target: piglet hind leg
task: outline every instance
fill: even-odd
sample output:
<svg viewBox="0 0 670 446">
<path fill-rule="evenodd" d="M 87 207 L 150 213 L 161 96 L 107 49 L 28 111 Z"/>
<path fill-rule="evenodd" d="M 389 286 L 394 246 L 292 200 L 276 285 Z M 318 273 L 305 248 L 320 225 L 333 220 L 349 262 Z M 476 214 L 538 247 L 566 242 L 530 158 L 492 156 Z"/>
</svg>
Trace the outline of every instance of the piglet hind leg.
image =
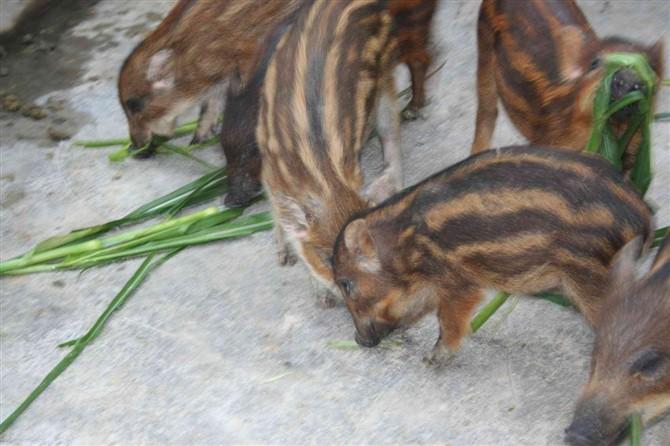
<svg viewBox="0 0 670 446">
<path fill-rule="evenodd" d="M 215 136 L 219 119 L 223 109 L 223 99 L 221 90 L 218 89 L 208 97 L 207 97 L 201 105 L 197 128 L 190 145 L 200 144 Z"/>
<path fill-rule="evenodd" d="M 402 159 L 400 145 L 400 128 L 398 108 L 395 93 L 394 81 L 392 77 L 384 81 L 384 87 L 378 104 L 376 128 L 383 147 L 385 167 L 383 173 L 370 185 L 367 196 L 375 203 L 379 203 L 399 191 L 402 187 L 403 180 L 402 169 Z"/>
<path fill-rule="evenodd" d="M 412 121 L 421 118 L 425 118 L 421 111 L 421 110 L 427 103 L 425 92 L 425 83 L 430 62 L 428 58 L 428 60 L 417 58 L 408 62 L 408 67 L 410 72 L 412 88 L 412 97 L 410 101 L 402 111 L 401 116 L 404 121 Z"/>
<path fill-rule="evenodd" d="M 440 333 L 437 341 L 432 351 L 422 359 L 429 366 L 437 368 L 444 367 L 452 360 L 459 348 L 462 341 L 470 331 L 470 322 L 475 307 L 483 299 L 483 292 L 480 288 L 476 290 L 453 290 L 449 292 L 445 292 L 441 295 L 438 308 L 438 318 Z"/>
<path fill-rule="evenodd" d="M 476 84 L 478 105 L 477 108 L 474 139 L 471 151 L 472 155 L 478 153 L 490 147 L 490 145 L 498 113 L 497 104 L 497 89 L 495 77 L 495 68 L 494 35 L 489 23 L 480 15 L 478 26 L 478 55 L 477 78 Z"/>
</svg>

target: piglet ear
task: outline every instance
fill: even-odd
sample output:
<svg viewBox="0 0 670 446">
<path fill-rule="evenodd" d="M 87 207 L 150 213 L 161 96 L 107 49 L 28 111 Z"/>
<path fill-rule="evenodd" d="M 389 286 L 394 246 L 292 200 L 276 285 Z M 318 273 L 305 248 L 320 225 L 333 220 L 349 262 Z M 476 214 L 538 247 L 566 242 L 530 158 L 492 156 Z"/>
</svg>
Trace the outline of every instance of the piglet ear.
<svg viewBox="0 0 670 446">
<path fill-rule="evenodd" d="M 369 271 L 376 271 L 380 269 L 380 263 L 377 250 L 371 233 L 364 218 L 360 218 L 350 222 L 345 228 L 344 237 L 346 249 L 353 254 L 360 266 Z"/>
<path fill-rule="evenodd" d="M 568 82 L 573 81 L 585 74 L 588 67 L 583 66 L 582 56 L 585 43 L 585 36 L 583 31 L 579 28 L 575 26 L 564 26 L 557 31 L 555 37 L 559 58 L 560 73 L 563 80 Z"/>
<path fill-rule="evenodd" d="M 307 236 L 308 228 L 308 224 L 310 216 L 304 207 L 295 199 L 286 195 L 281 194 L 273 194 L 272 201 L 278 213 L 279 222 L 289 238 L 293 238 L 298 240 L 302 240 Z"/>
<path fill-rule="evenodd" d="M 665 39 L 661 38 L 646 50 L 647 55 L 650 64 L 652 68 L 659 78 L 663 78 L 664 74 L 664 63 L 665 47 L 664 40 Z"/>
<path fill-rule="evenodd" d="M 168 49 L 162 49 L 152 55 L 150 59 L 146 74 L 147 79 L 151 84 L 153 90 L 168 90 L 174 88 L 175 78 L 175 67 L 173 50 Z"/>
<path fill-rule="evenodd" d="M 615 256 L 610 266 L 610 284 L 613 290 L 618 290 L 625 289 L 631 285 L 636 279 L 636 263 L 641 253 L 643 244 L 641 236 L 637 236 L 624 245 Z"/>
</svg>

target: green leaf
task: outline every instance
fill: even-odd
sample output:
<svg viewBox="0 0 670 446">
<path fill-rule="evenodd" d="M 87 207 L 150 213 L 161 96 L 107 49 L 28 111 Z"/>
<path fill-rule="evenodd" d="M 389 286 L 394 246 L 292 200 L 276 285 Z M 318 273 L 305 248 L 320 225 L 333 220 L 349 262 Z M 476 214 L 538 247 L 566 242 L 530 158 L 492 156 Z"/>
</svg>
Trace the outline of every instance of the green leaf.
<svg viewBox="0 0 670 446">
<path fill-rule="evenodd" d="M 71 351 L 53 368 L 28 396 L 0 425 L 0 434 L 4 433 L 14 422 L 48 387 L 52 382 L 66 370 L 83 351 L 100 333 L 113 313 L 120 308 L 146 278 L 150 272 L 176 254 L 180 250 L 175 250 L 153 262 L 153 256 L 148 256 L 130 279 L 113 299 L 105 310 L 85 335 L 75 341 Z"/>
<path fill-rule="evenodd" d="M 476 333 L 500 307 L 506 302 L 510 295 L 504 292 L 498 292 L 491 301 L 484 306 L 471 321 L 471 329 L 472 333 Z"/>
<path fill-rule="evenodd" d="M 640 414 L 636 414 L 632 415 L 631 419 L 629 432 L 630 446 L 641 446 L 641 441 L 642 423 Z"/>
</svg>

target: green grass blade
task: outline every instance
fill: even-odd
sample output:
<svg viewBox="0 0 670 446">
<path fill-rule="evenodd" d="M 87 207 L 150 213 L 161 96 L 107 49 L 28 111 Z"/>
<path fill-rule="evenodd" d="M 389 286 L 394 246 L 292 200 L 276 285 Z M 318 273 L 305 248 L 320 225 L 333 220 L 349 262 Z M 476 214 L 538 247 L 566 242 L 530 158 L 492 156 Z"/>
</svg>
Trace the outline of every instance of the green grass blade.
<svg viewBox="0 0 670 446">
<path fill-rule="evenodd" d="M 207 174 L 181 187 L 170 193 L 152 201 L 136 209 L 124 217 L 123 219 L 130 221 L 136 221 L 155 216 L 163 212 L 167 212 L 177 203 L 184 199 L 184 197 L 191 196 L 192 199 L 196 198 L 190 194 L 195 190 L 199 190 L 203 192 L 209 189 L 220 186 L 225 185 L 227 181 L 226 170 L 223 168 Z"/>
<path fill-rule="evenodd" d="M 484 306 L 474 317 L 471 322 L 471 329 L 472 333 L 476 333 L 500 307 L 506 302 L 510 295 L 504 292 L 498 292 L 491 301 Z"/>
<path fill-rule="evenodd" d="M 593 128 L 585 149 L 588 152 L 593 153 L 597 153 L 600 147 L 606 122 L 605 115 L 610 102 L 610 87 L 612 79 L 614 75 L 614 71 L 607 74 L 601 82 L 596 91 L 593 108 Z"/>
<path fill-rule="evenodd" d="M 185 185 L 170 193 L 152 201 L 136 209 L 120 219 L 114 220 L 103 224 L 75 230 L 68 234 L 51 237 L 39 243 L 31 250 L 21 256 L 0 263 L 0 270 L 9 273 L 7 266 L 15 268 L 19 266 L 16 262 L 24 261 L 39 253 L 87 241 L 119 227 L 147 219 L 169 211 L 179 204 L 179 209 L 201 203 L 222 195 L 227 191 L 227 179 L 224 168 L 203 176 Z"/>
<path fill-rule="evenodd" d="M 203 244 L 226 239 L 242 237 L 258 232 L 272 229 L 272 219 L 270 213 L 264 212 L 244 218 L 218 225 L 195 233 L 149 243 L 130 249 L 106 255 L 98 255 L 92 256 L 84 261 L 73 261 L 69 263 L 59 265 L 58 269 L 77 269 L 94 267 L 108 263 L 165 251 L 173 249 Z"/>
<path fill-rule="evenodd" d="M 0 424 L 0 434 L 4 433 L 14 422 L 48 387 L 52 382 L 66 370 L 83 351 L 99 334 L 104 327 L 114 311 L 121 307 L 137 288 L 146 278 L 150 271 L 166 261 L 179 251 L 176 250 L 153 262 L 153 256 L 147 257 L 138 269 L 111 302 L 104 312 L 97 320 L 85 335 L 78 339 L 74 344 L 72 349 L 46 376 L 19 406 L 6 418 Z"/>
<path fill-rule="evenodd" d="M 614 165 L 618 170 L 622 170 L 622 155 L 619 150 L 618 142 L 609 125 L 606 124 L 602 130 L 601 145 L 599 151 L 600 154 Z"/>
<path fill-rule="evenodd" d="M 670 112 L 661 112 L 663 113 L 658 113 L 654 115 L 654 120 L 663 122 L 666 121 L 670 121 Z"/>
<path fill-rule="evenodd" d="M 184 157 L 188 159 L 196 162 L 212 172 L 220 168 L 194 155 L 187 150 L 182 147 L 177 146 L 169 143 L 163 143 L 159 148 L 159 150 L 163 150 L 171 153 L 175 153 Z"/>
<path fill-rule="evenodd" d="M 104 148 L 112 146 L 126 145 L 130 144 L 130 140 L 127 138 L 118 138 L 116 139 L 101 140 L 81 141 L 75 141 L 73 145 L 79 146 L 85 148 Z"/>
<path fill-rule="evenodd" d="M 639 414 L 635 414 L 631 417 L 631 421 L 629 433 L 630 446 L 641 446 L 641 440 L 642 424 L 641 417 Z"/>
<path fill-rule="evenodd" d="M 608 118 L 622 109 L 634 103 L 645 99 L 645 95 L 640 91 L 633 91 L 628 93 L 614 103 L 610 103 L 604 116 Z"/>
</svg>

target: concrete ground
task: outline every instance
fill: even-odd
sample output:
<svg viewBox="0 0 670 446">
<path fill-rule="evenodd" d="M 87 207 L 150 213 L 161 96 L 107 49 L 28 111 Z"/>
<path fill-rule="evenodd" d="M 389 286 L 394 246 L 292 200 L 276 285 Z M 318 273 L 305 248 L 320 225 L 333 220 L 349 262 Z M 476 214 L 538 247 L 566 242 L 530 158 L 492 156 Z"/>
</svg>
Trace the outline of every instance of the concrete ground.
<svg viewBox="0 0 670 446">
<path fill-rule="evenodd" d="M 0 440 L 7 444 L 385 444 L 412 443 L 454 445 L 560 445 L 580 388 L 587 375 L 593 334 L 575 311 L 524 297 L 500 310 L 493 320 L 466 342 L 454 363 L 440 372 L 426 368 L 420 359 L 435 341 L 437 330 L 433 316 L 395 338 L 399 342 L 371 350 L 339 350 L 329 345 L 332 340 L 352 339 L 353 327 L 345 308 L 323 309 L 316 304 L 305 267 L 281 268 L 276 264 L 271 233 L 265 232 L 244 239 L 186 250 L 157 270 L 113 319 L 98 340 L 49 388 Z M 4 44 L 7 54 L 0 59 L 0 89 L 46 107 L 47 117 L 36 121 L 16 113 L 0 112 L 0 179 L 1 259 L 20 254 L 48 236 L 112 219 L 203 174 L 201 166 L 176 156 L 112 164 L 107 159 L 108 150 L 83 150 L 66 141 L 53 143 L 54 130 L 73 134 L 73 139 L 99 139 L 126 135 L 125 120 L 116 98 L 116 75 L 124 58 L 147 30 L 154 27 L 173 2 L 160 0 L 77 0 L 32 25 L 31 36 Z M 0 417 L 6 417 L 65 353 L 55 345 L 84 333 L 136 268 L 137 260 L 83 272 L 67 272 L 0 279 Z M 446 58 L 448 65 L 429 82 L 431 103 L 426 109 L 427 119 L 403 126 L 404 166 L 408 185 L 467 156 L 474 125 L 475 24 L 478 1 L 442 1 L 434 25 L 438 64 Z M 601 35 L 618 33 L 652 44 L 669 27 L 670 5 L 666 0 L 580 0 L 584 12 Z M 670 123 L 654 125 L 656 176 L 648 197 L 658 206 L 658 224 L 670 224 Z M 644 432 L 644 445 L 670 445 L 670 418 L 665 418 Z M 494 136 L 497 146 L 522 140 L 503 117 Z M 379 167 L 379 149 L 369 149 L 365 164 L 370 172 Z M 220 164 L 220 150 L 213 146 L 198 155 Z M 670 111 L 670 88 L 663 89 L 658 110 Z"/>
</svg>

